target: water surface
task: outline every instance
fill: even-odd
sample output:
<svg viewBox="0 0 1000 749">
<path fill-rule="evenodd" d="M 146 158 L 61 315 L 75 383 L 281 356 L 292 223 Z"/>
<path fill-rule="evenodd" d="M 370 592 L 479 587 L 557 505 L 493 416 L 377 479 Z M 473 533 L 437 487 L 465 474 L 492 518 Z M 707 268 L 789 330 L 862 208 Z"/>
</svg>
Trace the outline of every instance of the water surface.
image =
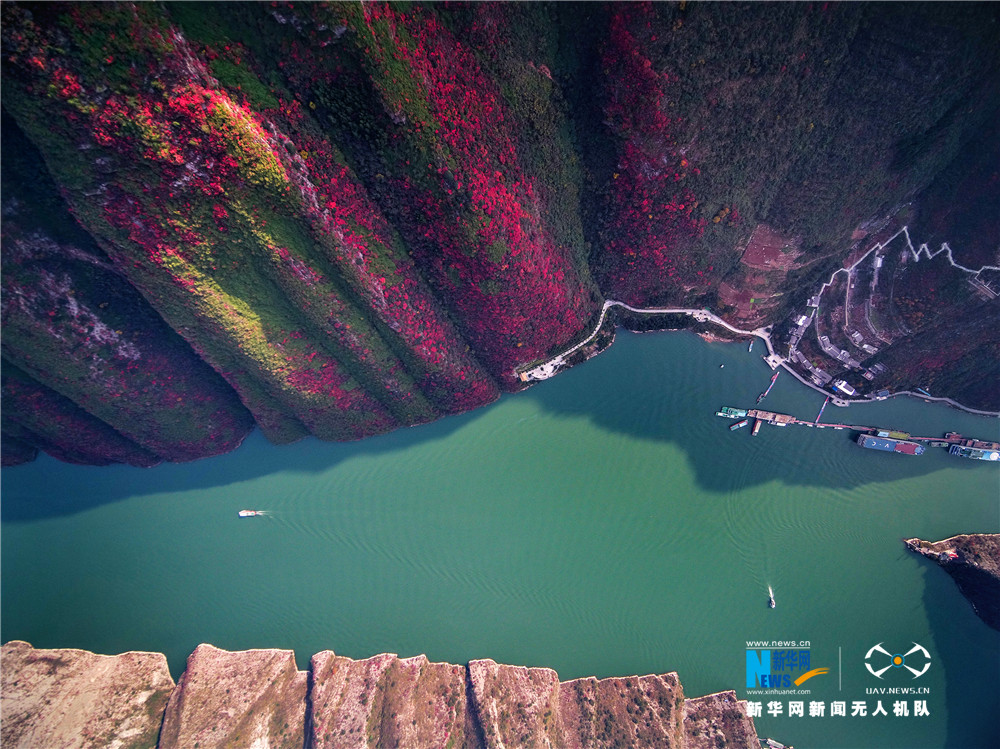
<svg viewBox="0 0 1000 749">
<path fill-rule="evenodd" d="M 878 641 L 900 649 L 919 642 L 930 650 L 933 665 L 918 683 L 927 688 L 928 717 L 889 717 L 768 717 L 757 719 L 760 732 L 803 747 L 989 747 L 1000 703 L 1000 634 L 982 624 L 943 571 L 904 550 L 901 537 L 944 538 L 960 532 L 1000 532 L 1000 474 L 996 466 L 951 457 L 936 448 L 917 458 L 861 450 L 846 431 L 764 427 L 756 439 L 712 415 L 720 405 L 750 406 L 771 377 L 766 365 L 742 344 L 706 344 L 691 334 L 620 334 L 615 346 L 594 360 L 483 410 L 352 444 L 304 443 L 276 448 L 255 434 L 233 455 L 151 469 L 71 467 L 48 458 L 3 473 L 2 639 L 25 639 L 40 647 L 79 647 L 110 654 L 132 649 L 165 651 L 176 678 L 187 656 L 200 641 L 226 648 L 294 648 L 302 668 L 322 648 L 356 658 L 386 651 L 460 663 L 485 656 L 504 663 L 551 666 L 566 678 L 678 671 L 688 696 L 734 688 L 744 698 L 746 640 L 810 640 L 813 666 L 832 666 L 832 673 L 812 679 L 810 700 L 874 700 L 864 689 L 882 684 L 864 670 L 864 654 Z M 847 408 L 828 407 L 823 419 L 878 424 L 931 436 L 950 430 L 998 440 L 998 422 L 911 399 Z M 783 374 L 764 406 L 811 420 L 824 399 Z M 269 509 L 270 517 L 237 520 L 241 508 Z M 766 608 L 766 586 L 774 586 L 778 608 Z"/>
</svg>

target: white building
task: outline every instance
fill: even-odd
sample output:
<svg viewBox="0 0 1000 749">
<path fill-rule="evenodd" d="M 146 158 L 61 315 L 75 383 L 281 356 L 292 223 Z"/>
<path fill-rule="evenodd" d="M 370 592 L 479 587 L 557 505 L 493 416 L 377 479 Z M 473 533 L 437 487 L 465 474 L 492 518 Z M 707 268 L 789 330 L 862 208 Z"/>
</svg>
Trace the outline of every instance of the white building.
<svg viewBox="0 0 1000 749">
<path fill-rule="evenodd" d="M 845 394 L 845 395 L 852 396 L 856 395 L 856 390 L 843 380 L 837 380 L 833 382 L 832 388 Z"/>
</svg>

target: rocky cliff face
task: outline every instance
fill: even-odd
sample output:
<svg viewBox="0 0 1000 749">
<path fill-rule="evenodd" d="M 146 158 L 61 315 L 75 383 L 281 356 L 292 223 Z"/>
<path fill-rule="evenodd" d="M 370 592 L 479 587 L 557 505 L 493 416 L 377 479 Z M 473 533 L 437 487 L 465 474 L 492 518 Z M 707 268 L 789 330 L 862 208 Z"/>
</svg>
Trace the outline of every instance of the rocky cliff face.
<svg viewBox="0 0 1000 749">
<path fill-rule="evenodd" d="M 302 438 L 355 439 L 476 407 L 521 384 L 514 371 L 566 346 L 590 328 L 605 297 L 636 303 L 706 307 L 744 326 L 780 321 L 887 216 L 912 200 L 923 232 L 971 245 L 952 249 L 971 266 L 997 265 L 989 211 L 977 208 L 993 174 L 972 157 L 983 125 L 999 118 L 1000 27 L 995 6 L 680 4 L 369 4 L 221 3 L 112 4 L 6 3 L 3 8 L 3 267 L 4 461 L 14 464 L 42 449 L 67 459 L 93 463 L 186 460 L 232 449 L 254 424 L 276 443 Z M 943 290 L 923 283 L 907 288 L 905 330 L 925 330 L 936 312 L 963 309 L 967 329 L 994 307 L 962 305 L 965 277 Z M 934 380 L 975 405 L 984 398 L 955 348 L 940 357 L 922 350 L 906 368 L 905 331 L 900 326 L 900 387 L 940 369 L 953 373 Z M 939 209 L 959 200 L 962 212 Z"/>
<path fill-rule="evenodd" d="M 904 540 L 907 548 L 938 563 L 952 577 L 981 619 L 994 629 L 1000 630 L 1000 534 L 971 534 L 955 536 L 938 542 L 930 542 L 915 538 Z"/>
<path fill-rule="evenodd" d="M 311 658 L 310 704 L 308 721 L 310 746 L 327 748 L 354 746 L 476 746 L 478 727 L 466 704 L 466 668 L 442 663 L 430 663 L 425 656 L 401 659 L 391 653 L 357 661 L 324 650 Z"/>
<path fill-rule="evenodd" d="M 181 749 L 198 746 L 263 746 L 286 749 L 303 746 L 307 685 L 307 673 L 296 670 L 293 652 L 278 650 L 254 650 L 232 653 L 203 643 L 189 657 L 186 668 L 166 707 L 158 745 L 162 749 Z"/>
<path fill-rule="evenodd" d="M 162 655 L 143 652 L 104 657 L 77 650 L 37 650 L 17 640 L 3 646 L 2 738 L 4 746 L 151 747 L 221 747 L 226 746 L 319 747 L 606 747 L 619 746 L 688 749 L 759 746 L 753 723 L 733 691 L 686 701 L 676 674 L 562 681 L 552 669 L 501 665 L 485 659 L 462 666 L 429 662 L 425 656 L 404 659 L 388 653 L 357 661 L 326 651 L 313 655 L 308 672 L 297 671 L 291 650 L 226 651 L 204 644 L 193 652 L 175 688 Z"/>
<path fill-rule="evenodd" d="M 326 651 L 313 656 L 308 673 L 297 671 L 291 651 L 263 650 L 229 652 L 201 644 L 191 656 L 175 688 L 162 655 L 129 653 L 112 657 L 71 650 L 39 650 L 16 640 L 2 646 L 2 739 L 5 747 L 69 746 L 78 747 L 218 747 L 243 746 L 296 747 L 439 747 L 479 749 L 509 747 L 656 747 L 660 749 L 759 748 L 753 723 L 733 691 L 686 701 L 676 674 L 560 682 L 554 670 L 501 665 L 489 660 L 474 661 L 465 666 L 429 662 L 425 656 L 401 659 L 389 653 L 357 661 Z"/>
<path fill-rule="evenodd" d="M 34 649 L 26 642 L 12 641 L 4 645 L 0 654 L 0 671 L 2 722 L 0 737 L 5 747 L 125 747 L 145 749 L 156 746 L 165 707 L 175 685 L 163 654 L 130 652 L 115 656 L 105 656 L 74 649 Z"/>
</svg>

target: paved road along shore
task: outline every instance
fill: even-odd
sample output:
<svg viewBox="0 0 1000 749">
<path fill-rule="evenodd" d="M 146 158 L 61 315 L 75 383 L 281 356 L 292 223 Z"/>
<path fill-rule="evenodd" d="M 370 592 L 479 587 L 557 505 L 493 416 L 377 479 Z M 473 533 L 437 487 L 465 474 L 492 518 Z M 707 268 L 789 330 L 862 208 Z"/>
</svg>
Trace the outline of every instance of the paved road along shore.
<svg viewBox="0 0 1000 749">
<path fill-rule="evenodd" d="M 830 396 L 829 392 L 806 379 L 789 364 L 788 360 L 775 352 L 770 334 L 771 326 L 762 327 L 749 330 L 737 328 L 706 309 L 680 308 L 637 308 L 617 300 L 606 300 L 603 304 L 600 316 L 594 329 L 586 338 L 544 362 L 525 369 L 518 369 L 516 374 L 525 382 L 549 379 L 564 367 L 568 357 L 593 340 L 604 324 L 608 310 L 613 307 L 620 307 L 634 313 L 647 315 L 680 314 L 690 316 L 699 322 L 715 324 L 741 336 L 755 336 L 764 339 L 769 354 L 763 358 L 772 369 L 783 368 L 803 384 L 825 396 Z M 921 398 L 929 402 L 941 402 L 967 412 L 985 416 L 1000 417 L 1000 413 L 969 408 L 949 398 L 931 397 L 910 391 L 900 391 L 889 396 L 911 396 Z M 835 406 L 848 407 L 852 401 L 832 396 L 831 401 Z M 869 398 L 853 402 L 870 402 Z"/>
</svg>

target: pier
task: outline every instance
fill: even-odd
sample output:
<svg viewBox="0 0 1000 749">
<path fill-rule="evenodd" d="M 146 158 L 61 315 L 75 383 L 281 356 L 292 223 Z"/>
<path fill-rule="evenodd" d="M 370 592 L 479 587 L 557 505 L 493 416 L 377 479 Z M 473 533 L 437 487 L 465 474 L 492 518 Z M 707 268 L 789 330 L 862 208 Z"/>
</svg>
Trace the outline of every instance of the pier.
<svg viewBox="0 0 1000 749">
<path fill-rule="evenodd" d="M 950 448 L 954 446 L 975 451 L 1000 451 L 1000 442 L 984 441 L 965 437 L 957 432 L 947 432 L 944 437 L 935 437 L 913 436 L 906 432 L 885 427 L 866 425 L 839 423 L 822 423 L 818 421 L 806 421 L 791 415 L 758 409 L 745 409 L 746 417 L 756 420 L 752 434 L 756 434 L 761 423 L 782 427 L 793 425 L 799 425 L 814 428 L 828 428 L 855 431 L 864 434 L 886 438 L 926 444 L 930 447 L 941 447 Z M 735 409 L 727 407 L 720 410 L 717 415 L 736 418 L 729 413 L 744 413 L 743 409 Z"/>
<path fill-rule="evenodd" d="M 747 416 L 776 426 L 785 426 L 796 423 L 808 423 L 802 422 L 790 415 L 755 409 L 751 409 L 747 411 Z"/>
<path fill-rule="evenodd" d="M 756 409 L 747 410 L 747 416 L 771 425 L 778 426 L 801 425 L 816 428 L 848 429 L 863 432 L 876 432 L 881 430 L 877 427 L 863 425 L 834 423 L 822 423 L 818 421 L 808 421 L 799 419 L 791 415 Z"/>
</svg>

